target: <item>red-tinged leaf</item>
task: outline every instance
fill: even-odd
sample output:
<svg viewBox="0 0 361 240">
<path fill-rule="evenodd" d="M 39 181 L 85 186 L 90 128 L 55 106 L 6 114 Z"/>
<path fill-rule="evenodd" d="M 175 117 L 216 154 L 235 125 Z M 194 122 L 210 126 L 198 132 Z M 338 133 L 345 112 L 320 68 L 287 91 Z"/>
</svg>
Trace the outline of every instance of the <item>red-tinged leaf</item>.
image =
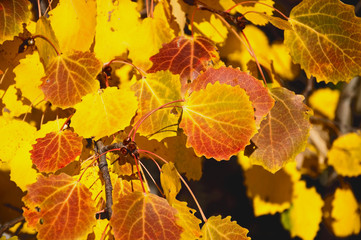
<svg viewBox="0 0 361 240">
<path fill-rule="evenodd" d="M 284 88 L 271 88 L 271 93 L 276 102 L 266 119 L 261 122 L 259 133 L 252 138 L 252 140 L 257 147 L 250 157 L 252 163 L 263 166 L 267 170 L 274 173 L 284 166 L 288 162 L 293 160 L 298 153 L 302 151 L 305 147 L 311 125 L 309 122 L 309 118 L 313 112 L 303 103 L 304 96 L 296 95 L 292 92 Z"/>
<path fill-rule="evenodd" d="M 97 74 L 100 72 L 102 66 L 100 61 L 96 59 L 93 53 L 76 51 L 70 55 L 64 55 L 58 56 L 52 59 L 46 71 L 46 76 L 42 78 L 43 84 L 42 82 L 41 89 L 43 90 L 46 100 L 49 100 L 53 104 L 62 107 L 70 107 L 81 101 L 82 97 L 89 93 L 94 92 L 99 88 L 99 83 L 96 79 Z"/>
<path fill-rule="evenodd" d="M 236 86 L 238 85 L 245 90 L 250 99 L 255 110 L 256 124 L 259 125 L 262 120 L 268 113 L 274 105 L 274 100 L 270 95 L 268 89 L 263 86 L 262 82 L 247 73 L 243 72 L 242 73 L 239 69 L 235 69 L 231 67 L 222 67 L 218 69 L 210 68 L 193 81 L 190 87 L 192 91 L 198 91 L 205 88 L 208 83 L 214 83 L 218 81 L 222 84 L 228 84 L 232 86 Z"/>
<path fill-rule="evenodd" d="M 155 239 L 159 240 L 163 239 L 167 240 L 170 239 L 174 240 L 179 239 L 183 229 L 176 224 L 176 219 L 175 214 L 177 214 L 177 210 L 171 207 L 165 199 L 152 194 L 146 194 L 139 192 L 134 192 L 121 197 L 113 206 L 113 215 L 110 222 L 116 239 L 130 239 L 134 240 L 141 239 Z"/>
<path fill-rule="evenodd" d="M 321 0 L 317 1 L 311 0 L 305 0 L 292 9 L 289 20 L 293 29 L 285 31 L 285 44 L 290 48 L 290 54 L 295 62 L 301 64 L 301 66 L 306 72 L 308 76 L 314 75 L 318 81 L 332 82 L 336 83 L 340 81 L 350 81 L 353 77 L 361 74 L 361 18 L 355 17 L 354 7 L 345 4 L 338 0 Z"/>
<path fill-rule="evenodd" d="M 245 91 L 238 86 L 233 87 L 227 84 L 221 84 L 217 82 L 213 85 L 208 83 L 207 88 L 192 92 L 190 96 L 186 97 L 183 109 L 183 117 L 180 126 L 188 137 L 186 147 L 193 146 L 195 153 L 199 156 L 203 155 L 209 158 L 214 158 L 217 160 L 227 160 L 233 155 L 244 149 L 256 132 L 256 126 L 254 118 L 254 111 L 248 96 Z"/>
<path fill-rule="evenodd" d="M 202 239 L 208 240 L 209 239 L 235 240 L 249 240 L 252 238 L 247 237 L 248 231 L 247 229 L 240 226 L 234 221 L 231 221 L 231 217 L 229 216 L 223 219 L 222 218 L 221 216 L 213 216 L 208 219 L 208 221 L 203 225 L 202 230 Z"/>
<path fill-rule="evenodd" d="M 40 176 L 37 182 L 28 186 L 28 194 L 22 199 L 26 207 L 24 214 L 26 221 L 38 231 L 37 239 L 51 239 L 53 240 L 76 239 L 84 237 L 91 231 L 96 222 L 95 215 L 96 210 L 94 202 L 91 198 L 91 194 L 87 188 L 76 180 L 63 173 L 59 175 L 52 175 L 49 177 Z"/>
<path fill-rule="evenodd" d="M 170 43 L 163 45 L 158 54 L 154 55 L 149 59 L 153 62 L 153 66 L 147 72 L 152 73 L 162 70 L 170 70 L 174 74 L 180 74 L 181 81 L 183 88 L 187 85 L 188 81 L 193 81 L 201 72 L 205 70 L 209 67 L 212 60 L 216 58 L 217 54 L 215 45 L 208 39 L 204 37 L 190 38 L 180 36 L 173 39 Z"/>
<path fill-rule="evenodd" d="M 44 172 L 54 172 L 59 169 L 64 167 L 71 162 L 78 156 L 82 153 L 82 137 L 78 137 L 77 134 L 70 131 L 60 131 L 58 132 L 54 132 L 48 133 L 45 137 L 37 139 L 37 143 L 33 145 L 33 150 L 31 150 L 31 158 L 33 162 L 36 166 L 39 171 Z"/>
<path fill-rule="evenodd" d="M 31 14 L 31 3 L 26 0 L 0 0 L 0 44 L 2 44 L 6 40 L 12 40 L 14 36 L 18 35 L 23 29 L 22 24 L 30 22 Z"/>
</svg>

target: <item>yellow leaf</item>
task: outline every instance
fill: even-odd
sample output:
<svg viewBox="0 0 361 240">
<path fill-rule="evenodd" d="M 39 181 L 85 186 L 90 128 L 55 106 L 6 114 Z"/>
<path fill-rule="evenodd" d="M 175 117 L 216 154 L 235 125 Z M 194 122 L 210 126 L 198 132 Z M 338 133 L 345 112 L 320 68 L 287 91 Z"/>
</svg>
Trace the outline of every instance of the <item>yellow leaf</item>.
<svg viewBox="0 0 361 240">
<path fill-rule="evenodd" d="M 361 138 L 360 134 L 356 133 L 349 133 L 338 138 L 334 141 L 332 146 L 328 154 L 328 163 L 333 166 L 337 173 L 343 176 L 353 177 L 361 174 Z"/>
<path fill-rule="evenodd" d="M 270 51 L 268 54 L 265 52 L 262 54 L 267 54 L 269 58 L 272 62 L 272 66 L 273 66 L 275 72 L 280 75 L 280 77 L 286 80 L 293 80 L 297 75 L 297 71 L 294 70 L 295 66 L 292 62 L 292 58 L 289 54 L 287 47 L 282 43 L 275 43 L 271 45 Z"/>
<path fill-rule="evenodd" d="M 223 43 L 227 37 L 228 31 L 226 27 L 227 26 L 224 26 L 223 22 L 213 14 L 212 14 L 209 21 L 204 21 L 199 23 L 195 22 L 194 21 L 194 26 L 201 32 L 203 36 L 205 36 L 210 39 L 215 43 L 223 45 Z"/>
<path fill-rule="evenodd" d="M 76 112 L 72 118 L 72 125 L 77 133 L 85 138 L 95 137 L 95 140 L 105 136 L 108 136 L 123 129 L 130 124 L 130 122 L 136 111 L 138 103 L 133 91 L 125 89 L 118 89 L 115 87 L 109 87 L 104 90 L 100 90 L 96 93 L 89 94 L 82 98 L 82 102 L 75 105 Z"/>
<path fill-rule="evenodd" d="M 305 240 L 310 240 L 314 239 L 316 235 L 319 228 L 319 224 L 322 219 L 322 213 L 323 201 L 319 194 L 317 193 L 315 187 L 307 188 L 304 181 L 298 181 L 294 186 L 294 191 L 293 196 L 292 207 L 286 212 L 282 213 L 282 218 L 283 224 L 287 224 L 290 229 L 291 237 L 298 236 Z"/>
<path fill-rule="evenodd" d="M 258 195 L 256 195 L 253 199 L 254 214 L 255 216 L 256 217 L 268 214 L 272 214 L 272 215 L 278 212 L 282 212 L 288 208 L 290 207 L 290 202 L 284 202 L 280 204 L 269 202 L 264 200 Z"/>
<path fill-rule="evenodd" d="M 89 50 L 90 47 L 93 42 L 95 32 L 96 20 L 95 16 L 96 14 L 96 4 L 95 0 L 79 0 L 75 1 L 71 0 L 60 0 L 58 5 L 53 10 L 49 12 L 49 19 L 51 23 L 52 27 L 59 42 L 60 47 L 60 51 L 64 53 L 72 50 L 85 51 Z"/>
<path fill-rule="evenodd" d="M 165 194 L 166 198 L 170 204 L 172 204 L 180 190 L 181 190 L 181 183 L 175 167 L 173 162 L 168 162 L 170 163 L 165 164 L 162 166 L 162 170 L 160 175 L 161 185 Z"/>
<path fill-rule="evenodd" d="M 110 0 L 97 0 L 97 8 L 95 44 L 94 49 L 96 56 L 99 59 L 104 63 L 113 59 L 117 56 L 120 56 L 125 53 L 129 45 L 131 38 L 136 31 L 138 31 L 139 22 L 138 18 L 140 16 L 136 9 L 137 7 L 137 3 L 131 1 L 121 0 L 116 1 Z"/>
<path fill-rule="evenodd" d="M 132 66 L 128 65 L 124 65 L 115 70 L 115 74 L 119 79 L 120 81 L 119 88 L 128 89 L 130 89 L 131 86 L 135 84 L 137 80 L 135 75 L 134 74 L 132 78 L 130 78 L 131 73 L 134 69 Z"/>
<path fill-rule="evenodd" d="M 66 120 L 66 118 L 62 118 L 53 121 L 49 121 L 42 125 L 41 124 L 40 130 L 38 130 L 35 134 L 34 139 L 42 138 L 45 137 L 46 134 L 52 132 L 56 132 L 60 131 L 61 128 Z"/>
<path fill-rule="evenodd" d="M 334 199 L 332 203 L 333 208 L 332 209 L 331 215 L 334 220 L 332 227 L 334 232 L 337 237 L 345 237 L 354 234 L 358 234 L 360 231 L 360 212 L 357 200 L 356 200 L 354 195 L 350 189 L 341 189 L 337 188 Z"/>
<path fill-rule="evenodd" d="M 93 239 L 98 239 L 107 240 L 112 239 L 110 236 L 110 227 L 108 226 L 109 222 L 107 219 L 101 219 L 103 220 L 98 219 L 95 226 L 93 227 L 93 231 L 95 235 L 95 238 Z M 105 234 L 103 239 L 103 234 Z"/>
<path fill-rule="evenodd" d="M 41 79 L 45 74 L 44 69 L 39 59 L 39 55 L 36 50 L 32 55 L 26 55 L 26 58 L 20 60 L 20 64 L 16 66 L 13 70 L 16 76 L 15 79 L 16 83 L 15 84 L 16 88 L 20 89 L 23 97 L 29 99 L 32 104 L 35 105 L 44 99 L 44 95 L 42 91 L 39 87 L 42 84 Z"/>
<path fill-rule="evenodd" d="M 337 106 L 340 94 L 340 91 L 336 90 L 332 90 L 328 88 L 323 88 L 325 89 L 319 89 L 314 92 L 309 98 L 309 102 L 311 106 L 314 110 L 318 111 L 323 114 L 331 120 L 333 120 L 335 116 L 335 113 Z"/>
<path fill-rule="evenodd" d="M 9 86 L 4 95 L 2 99 L 2 101 L 5 105 L 5 107 L 3 110 L 3 112 L 8 112 L 10 116 L 15 117 L 19 116 L 29 111 L 30 109 L 30 107 L 26 105 L 24 105 L 22 101 L 18 99 L 17 92 L 17 88 L 16 90 L 15 85 L 10 85 L 12 86 Z"/>
</svg>

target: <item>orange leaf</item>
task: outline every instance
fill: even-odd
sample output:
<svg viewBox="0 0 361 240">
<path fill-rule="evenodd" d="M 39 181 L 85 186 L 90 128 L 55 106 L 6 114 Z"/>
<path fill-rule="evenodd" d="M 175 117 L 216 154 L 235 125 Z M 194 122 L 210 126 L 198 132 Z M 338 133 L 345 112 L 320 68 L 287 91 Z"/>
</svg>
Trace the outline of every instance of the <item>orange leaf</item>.
<svg viewBox="0 0 361 240">
<path fill-rule="evenodd" d="M 217 160 L 227 160 L 233 155 L 244 149 L 249 143 L 250 139 L 256 132 L 256 127 L 254 117 L 254 111 L 248 96 L 244 90 L 238 86 L 233 87 L 229 85 L 217 82 L 213 85 L 208 83 L 207 88 L 192 92 L 190 96 L 186 98 L 183 110 L 183 117 L 180 126 L 188 137 L 186 147 L 193 146 L 195 153 L 199 156 L 203 155 L 209 158 L 214 158 Z"/>
<path fill-rule="evenodd" d="M 29 1 L 25 0 L 1 0 L 0 3 L 0 45 L 6 40 L 12 40 L 14 36 L 18 35 L 23 29 L 22 24 L 30 22 L 31 14 L 31 10 L 30 12 L 31 5 Z"/>
<path fill-rule="evenodd" d="M 33 162 L 41 172 L 54 172 L 59 169 L 64 167 L 71 162 L 78 156 L 81 154 L 82 148 L 82 137 L 78 137 L 77 134 L 70 131 L 61 131 L 55 132 L 48 133 L 45 137 L 37 139 L 37 143 L 33 145 L 33 150 L 30 151 L 32 155 L 31 156 Z"/>
<path fill-rule="evenodd" d="M 255 110 L 256 123 L 259 125 L 262 120 L 268 113 L 274 105 L 274 100 L 270 95 L 267 88 L 263 86 L 262 82 L 247 73 L 243 72 L 242 73 L 239 69 L 235 69 L 231 67 L 222 67 L 218 69 L 210 68 L 207 70 L 196 79 L 194 81 L 191 86 L 191 90 L 197 91 L 206 87 L 208 83 L 214 83 L 218 81 L 222 84 L 228 84 L 232 86 L 236 86 L 238 85 L 245 90 L 250 99 Z"/>
<path fill-rule="evenodd" d="M 231 222 L 231 217 L 229 216 L 223 219 L 222 218 L 221 216 L 213 216 L 208 219 L 208 221 L 203 225 L 202 230 L 202 239 L 219 239 L 228 240 L 226 239 L 233 240 L 251 240 L 249 239 L 251 238 L 247 237 L 248 230 L 238 225 L 235 221 Z"/>
<path fill-rule="evenodd" d="M 31 226 L 35 227 L 38 232 L 37 239 L 51 239 L 55 240 L 70 239 L 76 239 L 84 237 L 91 231 L 96 222 L 95 215 L 96 210 L 92 199 L 91 194 L 87 188 L 71 177 L 63 173 L 59 175 L 52 175 L 49 177 L 39 176 L 38 181 L 28 186 L 28 193 L 23 199 L 26 209 L 24 207 L 24 216 L 26 220 Z"/>
<path fill-rule="evenodd" d="M 130 239 L 134 240 L 139 239 L 180 239 L 180 236 L 183 230 L 176 223 L 175 213 L 176 215 L 178 211 L 171 207 L 165 199 L 152 194 L 146 194 L 139 192 L 135 192 L 122 196 L 113 206 L 113 215 L 110 222 L 114 232 L 115 239 Z"/>
<path fill-rule="evenodd" d="M 274 106 L 271 110 L 267 118 L 261 122 L 259 133 L 252 138 L 252 140 L 257 147 L 250 157 L 253 164 L 257 164 L 262 166 L 267 170 L 274 173 L 284 166 L 288 162 L 293 160 L 298 153 L 304 150 L 308 136 L 308 133 L 311 126 L 309 122 L 309 118 L 311 115 L 311 111 L 303 102 L 303 96 L 294 94 L 294 93 L 284 88 L 271 88 L 271 93 L 276 102 Z"/>
<path fill-rule="evenodd" d="M 308 76 L 312 75 L 316 77 L 317 81 L 321 81 L 337 83 L 339 81 L 350 81 L 353 77 L 361 74 L 361 44 L 360 40 L 361 30 L 361 19 L 355 16 L 354 7 L 344 4 L 338 0 L 325 0 L 319 1 L 309 0 L 305 0 L 292 9 L 289 20 L 293 29 L 285 31 L 285 43 L 290 49 L 290 54 L 295 62 L 301 64 L 301 66 L 306 72 Z"/>
<path fill-rule="evenodd" d="M 93 53 L 76 51 L 70 55 L 63 55 L 53 58 L 46 70 L 46 76 L 42 78 L 43 84 L 42 82 L 41 89 L 43 90 L 46 100 L 50 100 L 52 104 L 62 107 L 68 107 L 80 102 L 82 97 L 89 93 L 96 91 L 99 87 L 99 83 L 95 78 L 100 71 L 102 66 L 100 61 L 96 59 Z"/>
<path fill-rule="evenodd" d="M 204 37 L 191 38 L 187 38 L 180 36 L 175 38 L 169 43 L 163 45 L 158 54 L 154 55 L 149 59 L 153 62 L 153 66 L 147 72 L 152 73 L 162 70 L 170 70 L 174 74 L 180 74 L 182 86 L 185 86 L 189 81 L 193 81 L 200 73 L 208 68 L 209 64 L 217 55 L 216 48 L 212 42 L 208 39 Z"/>
</svg>

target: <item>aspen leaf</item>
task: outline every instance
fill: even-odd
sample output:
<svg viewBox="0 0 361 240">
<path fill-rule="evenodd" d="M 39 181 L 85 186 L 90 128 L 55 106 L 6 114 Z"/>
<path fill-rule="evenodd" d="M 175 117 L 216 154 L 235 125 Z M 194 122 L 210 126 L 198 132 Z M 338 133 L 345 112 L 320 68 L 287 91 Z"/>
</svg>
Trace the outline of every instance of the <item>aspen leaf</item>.
<svg viewBox="0 0 361 240">
<path fill-rule="evenodd" d="M 263 87 L 262 82 L 256 79 L 252 76 L 247 73 L 242 72 L 238 69 L 235 69 L 231 67 L 222 67 L 218 69 L 210 68 L 208 69 L 196 79 L 192 83 L 190 88 L 194 91 L 197 91 L 206 87 L 208 83 L 214 83 L 217 81 L 222 84 L 228 84 L 232 86 L 239 86 L 245 90 L 255 110 L 256 124 L 259 125 L 262 120 L 268 113 L 274 105 L 274 100 L 270 95 L 267 88 Z"/>
<path fill-rule="evenodd" d="M 354 195 L 350 189 L 340 189 L 338 188 L 335 193 L 334 199 L 332 203 L 332 210 L 331 215 L 334 220 L 332 224 L 333 231 L 337 237 L 346 237 L 353 234 L 358 234 L 360 231 L 360 213 L 358 203 Z"/>
<path fill-rule="evenodd" d="M 49 133 L 43 138 L 38 138 L 37 143 L 33 145 L 33 149 L 31 151 L 31 157 L 33 162 L 36 166 L 39 171 L 44 172 L 54 172 L 59 169 L 64 167 L 71 162 L 76 159 L 76 157 L 80 155 L 83 147 L 82 141 L 82 137 L 78 137 L 77 134 L 70 131 L 58 131 Z"/>
<path fill-rule="evenodd" d="M 292 30 L 292 25 L 286 20 L 282 19 L 278 17 L 268 15 L 262 12 L 252 12 L 253 14 L 257 14 L 261 17 L 265 19 L 273 25 L 278 28 L 284 30 Z"/>
<path fill-rule="evenodd" d="M 64 50 L 60 48 L 58 40 L 55 35 L 54 31 L 52 27 L 49 19 L 42 15 L 36 23 L 36 35 L 41 35 L 45 37 L 51 41 L 57 49 Z M 47 68 L 47 67 L 51 61 L 51 60 L 57 56 L 57 54 L 53 47 L 45 40 L 41 38 L 37 38 L 36 40 L 36 44 L 38 52 L 43 63 L 45 68 Z"/>
<path fill-rule="evenodd" d="M 164 44 L 158 53 L 150 58 L 153 63 L 152 67 L 147 72 L 152 73 L 162 70 L 170 70 L 174 74 L 180 74 L 180 78 L 182 86 L 183 87 L 187 85 L 188 81 L 192 81 L 203 71 L 207 69 L 211 61 L 215 60 L 217 57 L 216 48 L 210 40 L 204 37 L 188 38 L 181 36 L 173 39 L 170 43 Z"/>
<path fill-rule="evenodd" d="M 168 71 L 162 71 L 152 74 L 147 74 L 147 77 L 140 80 L 132 87 L 138 98 L 138 102 L 139 104 L 136 118 L 135 119 L 135 123 L 151 111 L 169 102 L 181 99 L 181 88 L 179 80 L 179 75 L 173 75 Z M 164 138 L 176 135 L 178 120 L 180 116 L 180 112 L 177 115 L 176 111 L 172 111 L 172 108 L 167 108 L 155 112 L 148 117 L 143 124 L 141 124 L 137 132 L 138 132 L 142 135 L 148 135 L 150 139 L 156 139 L 160 141 Z M 179 103 L 174 105 L 180 105 Z"/>
<path fill-rule="evenodd" d="M 96 222 L 95 215 L 96 210 L 94 202 L 91 198 L 91 194 L 87 188 L 71 177 L 63 173 L 59 175 L 50 175 L 49 177 L 39 176 L 38 181 L 28 187 L 28 194 L 23 198 L 26 208 L 24 208 L 24 216 L 26 220 L 31 226 L 35 227 L 38 232 L 37 239 L 75 239 L 86 235 L 91 231 L 93 226 Z"/>
<path fill-rule="evenodd" d="M 176 216 L 177 210 L 171 207 L 164 198 L 162 198 L 150 193 L 146 194 L 139 192 L 133 192 L 122 197 L 117 200 L 114 205 L 113 215 L 110 221 L 116 239 L 174 239 L 180 239 L 180 236 L 183 231 L 181 227 L 176 224 Z"/>
<path fill-rule="evenodd" d="M 266 119 L 262 121 L 259 131 L 252 139 L 257 148 L 251 155 L 250 158 L 252 163 L 263 166 L 267 170 L 274 173 L 283 167 L 286 163 L 294 160 L 295 156 L 305 148 L 310 127 L 309 118 L 311 114 L 311 110 L 303 103 L 303 96 L 294 94 L 294 93 L 284 88 L 271 88 L 271 94 L 276 102 Z"/>
<path fill-rule="evenodd" d="M 308 189 L 304 181 L 298 181 L 294 186 L 294 190 L 292 203 L 292 207 L 286 212 L 282 213 L 283 224 L 287 224 L 284 221 L 288 220 L 289 228 L 292 237 L 298 236 L 305 240 L 310 240 L 314 239 L 316 235 L 319 228 L 319 224 L 322 219 L 322 213 L 321 208 L 323 207 L 323 203 L 322 199 L 314 187 Z"/>
<path fill-rule="evenodd" d="M 333 120 L 334 119 L 337 106 L 339 100 L 340 92 L 339 90 L 334 90 L 327 88 L 323 88 L 325 89 L 319 89 L 312 93 L 312 94 L 309 98 L 309 103 L 312 108 L 317 111 L 323 114 L 331 120 Z"/>
<path fill-rule="evenodd" d="M 170 162 L 168 163 L 167 163 L 162 166 L 162 170 L 160 176 L 161 185 L 163 189 L 165 195 L 169 203 L 172 204 L 174 201 L 177 195 L 181 189 L 181 183 L 179 177 L 177 173 L 177 169 L 175 167 L 174 163 Z"/>
<path fill-rule="evenodd" d="M 60 0 L 58 4 L 54 9 L 49 12 L 49 18 L 52 27 L 58 40 L 60 48 L 60 51 L 64 53 L 68 52 L 72 52 L 73 50 L 82 51 L 88 51 L 93 41 L 95 33 L 96 19 L 96 0 L 79 0 L 75 1 L 69 0 Z"/>
<path fill-rule="evenodd" d="M 199 23 L 195 22 L 194 21 L 194 26 L 201 32 L 203 36 L 205 36 L 214 42 L 214 43 L 222 45 L 225 40 L 227 37 L 228 31 L 226 27 L 219 18 L 216 18 L 214 14 L 211 14 L 210 19 L 209 21 L 203 21 Z"/>
<path fill-rule="evenodd" d="M 158 8 L 163 8 L 162 3 L 156 5 L 153 18 L 145 18 L 137 29 L 129 45 L 129 58 L 133 60 L 133 64 L 143 69 L 149 69 L 152 64 L 149 60 L 150 57 L 159 52 L 159 50 L 162 46 L 164 44 L 169 42 L 175 37 L 174 32 L 167 22 L 167 19 L 163 18 L 160 14 L 156 14 L 159 12 Z"/>
<path fill-rule="evenodd" d="M 30 22 L 31 15 L 31 2 L 24 0 L 0 0 L 0 19 L 2 19 L 0 23 L 0 44 L 7 40 L 11 40 L 17 35 L 22 32 L 23 28 L 22 24 Z"/>
<path fill-rule="evenodd" d="M 42 83 L 40 79 L 44 76 L 44 69 L 39 59 L 39 55 L 36 51 L 32 54 L 26 55 L 26 57 L 20 60 L 20 64 L 16 66 L 13 70 L 16 76 L 15 79 L 16 83 L 15 84 L 16 88 L 20 89 L 23 97 L 24 97 L 31 101 L 33 105 L 35 105 L 44 99 L 44 95 L 42 91 L 39 87 Z"/>
<path fill-rule="evenodd" d="M 208 239 L 241 240 L 250 240 L 250 238 L 246 236 L 248 235 L 248 230 L 238 225 L 235 221 L 231 221 L 231 217 L 229 216 L 223 219 L 222 218 L 221 216 L 213 216 L 208 219 L 208 220 L 203 226 L 201 230 L 202 232 L 202 239 L 208 240 Z"/>
<path fill-rule="evenodd" d="M 93 53 L 87 52 L 75 52 L 70 55 L 63 55 L 55 57 L 49 64 L 48 68 L 46 70 L 46 76 L 42 78 L 43 84 L 42 82 L 41 89 L 43 90 L 46 100 L 49 100 L 53 104 L 62 107 L 70 107 L 81 101 L 82 97 L 89 93 L 94 92 L 99 88 L 99 83 L 96 79 L 97 74 L 101 71 L 101 63 L 95 57 Z"/>
<path fill-rule="evenodd" d="M 361 43 L 359 40 L 361 36 L 361 19 L 355 16 L 354 7 L 343 3 L 338 0 L 325 0 L 319 1 L 305 0 L 292 9 L 289 20 L 294 30 L 286 30 L 284 42 L 290 50 L 290 54 L 295 62 L 300 64 L 302 68 L 306 71 L 308 78 L 312 75 L 316 77 L 317 81 L 334 82 L 345 81 L 349 82 L 352 78 L 361 74 Z"/>
<path fill-rule="evenodd" d="M 109 87 L 104 90 L 100 90 L 96 93 L 89 94 L 82 98 L 82 102 L 74 106 L 76 112 L 72 118 L 72 125 L 77 133 L 85 138 L 89 138 L 94 137 L 96 140 L 102 137 L 110 135 L 118 131 L 123 129 L 130 124 L 130 122 L 136 111 L 138 103 L 133 91 L 122 89 L 120 90 L 115 87 Z"/>
<path fill-rule="evenodd" d="M 181 239 L 184 240 L 188 239 L 191 240 L 195 239 L 199 239 L 201 235 L 201 231 L 199 225 L 202 221 L 193 215 L 197 212 L 193 209 L 192 209 L 187 206 L 187 202 L 177 201 L 179 200 L 175 199 L 172 204 L 172 208 L 173 207 L 178 210 L 177 211 L 177 215 L 176 213 L 177 221 L 176 219 L 177 224 L 183 228 L 184 230 L 181 235 Z"/>
<path fill-rule="evenodd" d="M 140 15 L 136 9 L 137 7 L 137 3 L 131 1 L 127 1 L 119 0 L 121 1 L 105 0 L 97 0 L 96 30 L 94 51 L 97 58 L 101 60 L 104 63 L 113 59 L 117 56 L 120 56 L 126 52 L 132 37 L 140 24 L 138 19 Z M 111 46 L 111 51 L 109 51 L 109 46 Z"/>
<path fill-rule="evenodd" d="M 9 86 L 2 98 L 2 102 L 5 104 L 5 108 L 2 110 L 8 112 L 10 116 L 15 117 L 19 116 L 29 111 L 30 109 L 30 107 L 26 105 L 24 105 L 22 101 L 18 99 L 17 88 L 16 90 L 15 85 L 10 85 L 12 86 Z"/>
<path fill-rule="evenodd" d="M 183 116 L 180 126 L 188 137 L 186 147 L 192 146 L 197 156 L 203 155 L 208 158 L 214 158 L 217 160 L 227 160 L 233 155 L 244 149 L 249 142 L 250 138 L 256 133 L 256 127 L 254 117 L 254 111 L 248 96 L 245 91 L 238 86 L 233 87 L 229 85 L 217 82 L 213 85 L 208 83 L 207 88 L 192 92 L 190 96 L 186 98 L 183 108 Z"/>
<path fill-rule="evenodd" d="M 328 153 L 328 164 L 334 167 L 338 174 L 343 175 L 341 176 L 355 177 L 361 174 L 361 136 L 356 133 L 351 133 L 341 136 L 334 141 L 330 150 Z"/>
</svg>

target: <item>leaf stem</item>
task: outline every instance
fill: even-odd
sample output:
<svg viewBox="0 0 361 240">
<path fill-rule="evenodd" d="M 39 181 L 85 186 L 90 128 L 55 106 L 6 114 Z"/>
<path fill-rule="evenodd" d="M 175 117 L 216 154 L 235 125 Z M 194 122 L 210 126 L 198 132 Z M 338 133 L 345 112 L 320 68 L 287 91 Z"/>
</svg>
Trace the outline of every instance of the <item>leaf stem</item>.
<svg viewBox="0 0 361 240">
<path fill-rule="evenodd" d="M 163 197 L 165 197 L 164 193 L 162 191 L 158 185 L 155 181 L 154 179 L 148 170 L 140 160 L 139 161 L 139 162 L 141 166 L 147 173 L 156 187 L 157 187 L 158 191 L 160 192 Z"/>
<path fill-rule="evenodd" d="M 103 232 L 100 240 L 101 240 L 105 239 L 105 233 L 108 227 L 109 227 L 109 223 L 108 223 L 105 228 Z"/>
<path fill-rule="evenodd" d="M 204 213 L 194 194 L 187 183 L 186 182 L 179 172 L 177 170 L 177 173 L 181 180 L 188 190 L 196 204 L 198 208 L 204 222 L 207 222 L 207 218 L 206 218 Z M 152 152 L 146 150 L 138 149 L 138 152 L 141 153 L 146 153 L 150 155 L 152 155 L 156 157 L 165 163 L 168 163 L 168 161 L 167 161 L 158 155 Z"/>
<path fill-rule="evenodd" d="M 146 193 L 142 178 L 141 176 L 139 167 L 138 162 L 138 158 L 133 154 L 132 154 L 134 158 L 135 163 L 137 170 L 139 180 L 140 180 L 143 192 Z"/>
<path fill-rule="evenodd" d="M 63 125 L 62 126 L 59 131 L 65 130 L 64 129 L 65 125 L 66 125 L 74 114 L 71 114 L 65 121 Z"/>
<path fill-rule="evenodd" d="M 37 38 L 41 38 L 49 43 L 53 48 L 56 52 L 59 57 L 61 54 L 60 52 L 52 42 L 46 37 L 42 35 L 36 35 L 31 37 L 35 40 Z"/>
<path fill-rule="evenodd" d="M 10 221 L 0 225 L 0 235 L 1 237 L 3 233 L 10 228 L 16 224 L 20 222 L 25 220 L 24 216 L 21 215 L 21 216 L 15 218 Z"/>
</svg>

